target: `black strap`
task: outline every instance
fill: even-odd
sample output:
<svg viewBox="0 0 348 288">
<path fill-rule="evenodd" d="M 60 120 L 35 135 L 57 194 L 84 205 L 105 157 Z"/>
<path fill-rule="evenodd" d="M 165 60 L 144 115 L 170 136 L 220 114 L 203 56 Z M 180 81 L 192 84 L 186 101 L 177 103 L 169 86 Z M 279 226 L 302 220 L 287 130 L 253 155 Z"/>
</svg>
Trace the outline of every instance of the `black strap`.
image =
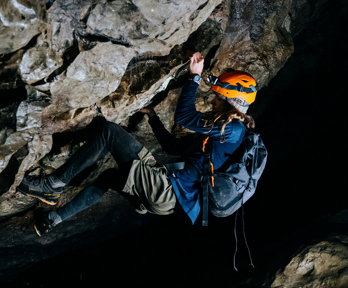
<svg viewBox="0 0 348 288">
<path fill-rule="evenodd" d="M 225 83 L 218 81 L 217 84 L 221 87 L 230 90 L 235 90 L 240 92 L 251 93 L 257 92 L 258 88 L 257 86 L 250 85 L 249 88 L 243 86 L 238 83 L 235 87 L 235 85 L 230 85 L 229 83 Z"/>
<path fill-rule="evenodd" d="M 209 140 L 204 151 L 203 171 L 202 188 L 203 188 L 202 203 L 202 226 L 208 226 L 209 203 L 209 190 L 212 189 L 211 178 L 212 174 L 211 173 L 210 159 L 212 158 L 210 157 L 211 151 L 211 143 Z"/>
<path fill-rule="evenodd" d="M 256 87 L 252 85 L 249 86 L 249 88 L 243 86 L 238 83 L 236 84 L 238 85 L 232 85 L 228 83 L 222 82 L 216 77 L 211 75 L 208 77 L 208 81 L 213 85 L 219 86 L 222 88 L 229 90 L 235 90 L 240 92 L 251 93 L 257 92 L 259 89 L 258 84 Z"/>
<path fill-rule="evenodd" d="M 210 187 L 210 172 L 209 174 L 210 166 L 210 155 L 207 153 L 204 154 L 203 174 L 202 187 L 203 185 L 202 210 L 202 226 L 208 226 L 208 195 Z"/>
</svg>

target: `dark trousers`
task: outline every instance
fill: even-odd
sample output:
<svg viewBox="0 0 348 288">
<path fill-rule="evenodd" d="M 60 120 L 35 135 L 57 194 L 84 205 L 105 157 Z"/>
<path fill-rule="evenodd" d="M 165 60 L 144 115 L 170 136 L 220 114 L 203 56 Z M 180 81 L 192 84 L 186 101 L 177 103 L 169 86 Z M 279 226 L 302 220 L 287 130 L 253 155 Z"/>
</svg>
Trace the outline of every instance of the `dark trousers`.
<svg viewBox="0 0 348 288">
<path fill-rule="evenodd" d="M 94 132 L 80 149 L 64 164 L 56 170 L 53 174 L 63 182 L 67 184 L 77 175 L 85 169 L 89 167 L 105 156 L 107 152 L 110 152 L 118 164 L 118 168 L 109 169 L 102 173 L 97 180 L 93 184 L 82 191 L 70 202 L 56 211 L 63 220 L 69 218 L 79 212 L 96 203 L 109 188 L 121 192 L 126 182 L 130 168 L 134 159 L 139 159 L 138 154 L 143 147 L 134 137 L 117 124 L 101 119 L 98 123 Z"/>
</svg>

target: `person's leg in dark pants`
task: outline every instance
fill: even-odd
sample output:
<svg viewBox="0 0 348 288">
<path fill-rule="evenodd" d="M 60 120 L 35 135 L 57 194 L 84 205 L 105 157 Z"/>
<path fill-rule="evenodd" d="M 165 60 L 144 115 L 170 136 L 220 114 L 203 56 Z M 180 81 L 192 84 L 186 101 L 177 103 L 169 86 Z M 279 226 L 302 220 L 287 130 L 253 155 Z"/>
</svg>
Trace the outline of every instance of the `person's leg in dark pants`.
<svg viewBox="0 0 348 288">
<path fill-rule="evenodd" d="M 39 236 L 50 231 L 50 229 L 65 220 L 98 202 L 103 195 L 109 188 L 121 192 L 127 180 L 128 174 L 133 160 L 139 159 L 138 154 L 143 147 L 135 138 L 118 125 L 110 122 L 105 122 L 97 132 L 64 164 L 51 175 L 57 178 L 62 182 L 66 184 L 70 182 L 75 176 L 100 159 L 109 151 L 113 156 L 118 164 L 119 168 L 105 170 L 93 184 L 87 187 L 82 191 L 70 202 L 55 211 L 52 211 L 47 214 L 42 213 L 36 218 L 34 226 L 36 231 Z"/>
<path fill-rule="evenodd" d="M 87 187 L 83 190 L 71 201 L 65 205 L 61 207 L 55 211 L 51 211 L 48 215 L 49 219 L 53 221 L 53 226 L 54 226 L 65 220 L 70 218 L 76 214 L 97 203 L 105 193 L 110 189 L 121 192 L 127 180 L 129 169 L 123 168 L 125 169 L 121 169 L 115 168 L 109 169 L 103 172 L 93 184 Z"/>
<path fill-rule="evenodd" d="M 120 167 L 126 167 L 130 166 L 133 160 L 138 158 L 138 154 L 143 146 L 130 134 L 120 126 L 114 123 L 105 121 L 99 121 L 99 125 L 83 146 L 64 164 L 51 174 L 44 177 L 28 177 L 24 178 L 21 184 L 16 188 L 26 195 L 37 198 L 46 203 L 54 206 L 58 201 L 62 188 L 67 184 L 78 174 L 88 167 L 94 164 L 100 159 L 105 156 L 107 152 L 111 153 Z"/>
<path fill-rule="evenodd" d="M 102 124 L 101 129 L 98 129 L 97 133 L 90 138 L 68 161 L 52 173 L 65 184 L 69 183 L 74 177 L 88 167 L 92 165 L 105 156 L 108 151 L 110 152 L 120 167 L 126 166 L 130 165 L 133 160 L 138 159 L 138 154 L 143 146 L 130 134 L 117 124 L 110 122 L 106 122 Z"/>
</svg>

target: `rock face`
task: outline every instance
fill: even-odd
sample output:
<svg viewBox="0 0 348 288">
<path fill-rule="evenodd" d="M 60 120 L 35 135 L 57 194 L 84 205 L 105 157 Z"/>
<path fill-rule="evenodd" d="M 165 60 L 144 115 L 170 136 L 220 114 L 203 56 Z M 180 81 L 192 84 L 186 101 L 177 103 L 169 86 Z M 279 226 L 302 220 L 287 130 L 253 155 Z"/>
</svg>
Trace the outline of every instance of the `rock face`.
<svg viewBox="0 0 348 288">
<path fill-rule="evenodd" d="M 50 75 L 57 69 L 63 65 L 63 61 L 59 54 L 55 53 L 54 51 L 41 46 L 29 49 L 23 56 L 19 69 L 21 76 L 22 80 L 29 84 L 32 84 L 46 78 Z"/>
<path fill-rule="evenodd" d="M 134 48 L 140 55 L 146 53 L 155 53 L 158 55 L 167 55 L 174 46 L 182 43 L 187 40 L 188 36 L 202 24 L 221 1 L 213 1 L 197 0 L 178 3 L 173 1 L 141 1 L 137 0 L 132 2 L 116 1 L 97 4 L 88 17 L 86 33 L 101 36 Z"/>
<path fill-rule="evenodd" d="M 71 109 L 88 107 L 92 105 L 107 96 L 117 88 L 130 60 L 134 57 L 134 51 L 126 47 L 107 42 L 98 44 L 90 50 L 81 52 L 74 61 L 68 68 L 66 72 L 66 76 L 62 79 L 54 82 L 51 86 L 52 99 L 53 103 L 50 109 L 54 110 L 58 109 L 68 111 Z M 117 58 L 117 64 L 114 62 Z"/>
<path fill-rule="evenodd" d="M 264 86 L 274 77 L 278 70 L 278 67 L 282 67 L 290 54 L 293 52 L 293 46 L 291 34 L 291 25 L 292 21 L 289 12 L 291 5 L 291 0 L 279 2 L 279 1 L 268 2 L 256 0 L 251 2 L 245 1 L 230 1 L 230 12 L 224 37 L 218 50 L 216 60 L 211 70 L 218 75 L 227 68 L 231 67 L 249 72 L 257 78 L 259 85 Z"/>
<path fill-rule="evenodd" d="M 2 25 L 1 36 L 8 47 L 2 47 L 1 73 L 5 73 L 2 95 L 10 95 L 10 91 L 26 86 L 26 99 L 21 103 L 9 97 L 5 100 L 13 103 L 12 115 L 16 115 L 17 129 L 1 124 L 1 134 L 7 137 L 0 146 L 0 171 L 4 171 L 10 161 L 18 161 L 19 170 L 5 173 L 15 173 L 9 190 L 1 196 L 0 217 L 17 213 L 28 207 L 8 204 L 23 198 L 15 193 L 15 189 L 26 171 L 39 165 L 40 160 L 52 149 L 52 134 L 79 130 L 89 124 L 99 109 L 108 120 L 126 125 L 129 117 L 141 108 L 160 98 L 165 98 L 169 91 L 177 87 L 176 83 L 186 70 L 184 65 L 193 51 L 200 50 L 206 57 L 206 74 L 211 73 L 217 74 L 227 68 L 243 69 L 253 74 L 262 88 L 284 64 L 293 51 L 291 24 L 297 21 L 288 14 L 297 7 L 287 0 L 280 5 L 261 0 L 255 3 L 235 1 L 187 1 L 180 4 L 174 1 L 94 1 L 90 0 L 70 1 L 56 0 L 45 6 L 41 1 L 21 2 L 14 0 L 1 5 Z M 201 86 L 200 110 L 207 110 L 209 86 L 205 82 Z M 172 121 L 170 113 L 162 116 L 164 123 Z M 15 154 L 22 149 L 27 155 L 18 159 Z M 5 37 L 12 37 L 8 42 Z"/>
<path fill-rule="evenodd" d="M 42 2 L 20 3 L 14 0 L 3 6 L 1 11 L 3 27 L 1 35 L 4 39 L 3 43 L 8 43 L 5 37 L 11 36 L 14 43 L 0 51 L 4 54 L 11 53 L 26 45 L 35 35 L 39 35 L 34 43 L 19 55 L 20 59 L 6 56 L 2 57 L 4 70 L 11 64 L 11 69 L 6 72 L 9 84 L 3 88 L 16 88 L 21 85 L 27 85 L 27 90 L 35 90 L 37 95 L 34 103 L 28 92 L 26 101 L 17 104 L 17 129 L 11 133 L 8 127 L 1 125 L 2 136 L 6 137 L 1 146 L 0 168 L 2 172 L 17 152 L 24 147 L 32 147 L 22 159 L 14 180 L 8 192 L 2 195 L 0 212 L 1 216 L 16 214 L 29 206 L 11 205 L 21 197 L 14 191 L 26 171 L 50 151 L 52 143 L 52 134 L 85 127 L 96 114 L 95 105 L 116 91 L 122 80 L 130 62 L 143 57 L 167 57 L 174 45 L 180 45 L 207 19 L 214 9 L 222 1 L 191 1 L 184 5 L 178 5 L 169 1 L 152 3 L 116 1 L 111 2 L 103 1 L 96 3 L 92 1 L 56 1 L 46 10 Z M 169 77 L 175 72 L 170 69 L 151 80 L 143 79 L 137 86 L 142 86 L 147 81 L 153 81 L 154 87 L 148 86 L 136 95 L 124 93 L 119 100 L 110 107 L 101 107 L 105 115 L 112 115 L 109 120 L 120 122 L 150 101 L 158 89 L 163 90 L 162 84 L 167 85 Z M 28 26 L 25 16 L 20 23 L 12 15 L 15 9 L 28 16 L 32 24 L 29 31 L 23 29 Z M 178 61 L 168 67 L 177 67 L 180 63 L 180 56 Z M 12 27 L 19 27 L 14 33 Z M 17 33 L 18 29 L 25 32 Z"/>
<path fill-rule="evenodd" d="M 318 243 L 307 247 L 297 254 L 284 269 L 283 271 L 278 271 L 274 281 L 271 286 L 273 288 L 279 288 L 283 287 L 292 288 L 298 287 L 339 288 L 348 287 L 348 236 L 342 235 Z"/>
<path fill-rule="evenodd" d="M 14 0 L 12 1 L 2 1 L 0 5 L 0 19 L 1 23 L 0 30 L 0 54 L 9 54 L 27 45 L 31 41 L 33 37 L 41 33 L 41 29 L 45 27 L 44 21 L 45 15 L 45 10 L 44 1 L 38 0 L 30 1 L 30 4 L 23 1 Z"/>
</svg>

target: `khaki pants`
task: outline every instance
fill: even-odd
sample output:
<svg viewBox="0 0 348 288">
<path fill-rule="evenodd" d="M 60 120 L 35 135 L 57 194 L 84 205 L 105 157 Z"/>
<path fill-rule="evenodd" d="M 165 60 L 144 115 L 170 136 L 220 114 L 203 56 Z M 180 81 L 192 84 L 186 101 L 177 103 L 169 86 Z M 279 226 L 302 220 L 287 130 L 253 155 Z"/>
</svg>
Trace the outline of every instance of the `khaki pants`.
<svg viewBox="0 0 348 288">
<path fill-rule="evenodd" d="M 139 197 L 149 212 L 159 215 L 167 215 L 173 213 L 176 202 L 176 197 L 171 182 L 167 175 L 167 170 L 164 165 L 158 166 L 154 157 L 144 146 L 138 154 L 139 160 L 133 160 L 132 166 L 129 173 L 126 183 L 123 189 L 123 192 Z"/>
</svg>

